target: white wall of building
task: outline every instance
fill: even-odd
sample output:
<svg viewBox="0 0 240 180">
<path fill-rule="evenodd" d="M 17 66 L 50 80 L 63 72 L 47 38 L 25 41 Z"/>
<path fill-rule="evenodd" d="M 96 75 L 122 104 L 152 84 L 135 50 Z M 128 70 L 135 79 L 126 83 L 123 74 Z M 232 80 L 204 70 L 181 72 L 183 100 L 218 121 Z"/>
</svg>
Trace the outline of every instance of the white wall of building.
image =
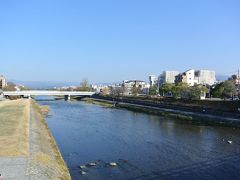
<svg viewBox="0 0 240 180">
<path fill-rule="evenodd" d="M 0 89 L 5 88 L 3 87 L 7 86 L 7 82 L 5 78 L 3 78 L 5 77 L 1 75 L 0 78 Z"/>
<path fill-rule="evenodd" d="M 164 71 L 159 77 L 159 85 L 161 85 L 165 83 L 171 83 L 171 84 L 175 83 L 175 76 L 176 76 L 180 73 L 177 71 Z"/>
<path fill-rule="evenodd" d="M 149 87 L 150 89 L 150 84 L 145 82 L 146 81 L 136 80 L 124 80 L 123 83 L 125 93 L 123 94 L 127 95 L 131 95 L 132 89 L 136 84 L 136 87 L 141 87 L 142 92 L 146 94 L 147 94 Z"/>
<path fill-rule="evenodd" d="M 194 86 L 194 85 L 197 81 L 195 79 L 195 70 L 193 69 L 189 70 L 184 72 L 185 76 L 186 80 L 185 78 L 185 83 L 186 83 L 190 86 Z"/>
<path fill-rule="evenodd" d="M 190 69 L 179 75 L 180 79 L 177 80 L 180 82 L 186 83 L 190 86 L 194 86 L 195 84 L 212 85 L 216 83 L 215 71 L 207 70 L 199 70 L 195 71 L 194 69 Z"/>
<path fill-rule="evenodd" d="M 196 77 L 198 84 L 202 84 L 206 85 L 204 84 L 212 85 L 216 83 L 216 78 L 215 71 L 209 70 L 198 70 L 200 71 L 196 71 L 197 76 Z"/>
<path fill-rule="evenodd" d="M 158 84 L 158 77 L 154 75 L 150 75 L 149 78 L 150 87 L 151 86 L 153 86 Z"/>
</svg>

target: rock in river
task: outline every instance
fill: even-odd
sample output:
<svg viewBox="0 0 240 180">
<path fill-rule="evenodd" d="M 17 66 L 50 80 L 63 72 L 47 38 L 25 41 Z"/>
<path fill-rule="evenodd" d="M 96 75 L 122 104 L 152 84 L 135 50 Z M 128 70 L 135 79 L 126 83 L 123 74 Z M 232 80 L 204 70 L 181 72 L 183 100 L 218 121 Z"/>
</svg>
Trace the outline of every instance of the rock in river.
<svg viewBox="0 0 240 180">
<path fill-rule="evenodd" d="M 81 165 L 80 167 L 79 165 L 80 169 L 85 169 L 87 167 L 85 165 Z"/>
<path fill-rule="evenodd" d="M 109 165 L 113 167 L 117 166 L 117 163 L 113 162 L 110 162 Z"/>
<path fill-rule="evenodd" d="M 95 163 L 89 163 L 88 165 L 93 167 L 94 166 L 98 165 Z"/>
<path fill-rule="evenodd" d="M 82 174 L 80 175 L 86 175 L 86 172 L 84 171 L 79 172 Z"/>
</svg>

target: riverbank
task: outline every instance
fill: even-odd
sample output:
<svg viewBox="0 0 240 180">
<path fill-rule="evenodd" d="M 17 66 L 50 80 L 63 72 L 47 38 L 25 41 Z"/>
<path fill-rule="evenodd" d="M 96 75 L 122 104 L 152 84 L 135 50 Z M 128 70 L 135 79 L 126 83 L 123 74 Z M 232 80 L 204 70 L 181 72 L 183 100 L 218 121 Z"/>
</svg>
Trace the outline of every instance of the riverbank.
<svg viewBox="0 0 240 180">
<path fill-rule="evenodd" d="M 55 141 L 50 132 L 44 118 L 43 112 L 46 112 L 46 106 L 43 110 L 36 102 L 28 100 L 17 100 L 13 101 L 6 101 L 0 102 L 0 117 L 1 129 L 5 130 L 0 135 L 0 142 L 1 146 L 0 155 L 0 172 L 5 179 L 62 179 L 66 180 L 71 179 L 70 175 L 56 144 Z M 8 142 L 7 139 L 13 140 Z"/>
<path fill-rule="evenodd" d="M 111 101 L 103 100 L 99 100 L 91 98 L 83 98 L 82 100 L 87 103 L 98 105 L 100 105 L 106 107 L 114 107 L 114 103 Z"/>
<path fill-rule="evenodd" d="M 179 108 L 180 109 L 171 108 L 169 105 L 168 108 L 164 107 L 153 106 L 146 104 L 146 105 L 134 103 L 134 102 L 130 103 L 122 102 L 118 100 L 119 101 L 114 101 L 96 98 L 88 98 L 84 100 L 89 103 L 92 103 L 101 105 L 105 105 L 109 107 L 123 108 L 134 111 L 147 113 L 150 114 L 157 115 L 174 118 L 177 119 L 191 121 L 197 123 L 203 123 L 209 125 L 218 125 L 225 126 L 240 127 L 240 119 L 236 115 L 235 113 L 232 117 L 230 113 L 226 113 L 226 115 L 222 115 L 220 111 L 218 116 L 216 112 L 212 113 L 212 114 L 203 109 L 202 111 L 195 111 L 187 110 Z"/>
</svg>

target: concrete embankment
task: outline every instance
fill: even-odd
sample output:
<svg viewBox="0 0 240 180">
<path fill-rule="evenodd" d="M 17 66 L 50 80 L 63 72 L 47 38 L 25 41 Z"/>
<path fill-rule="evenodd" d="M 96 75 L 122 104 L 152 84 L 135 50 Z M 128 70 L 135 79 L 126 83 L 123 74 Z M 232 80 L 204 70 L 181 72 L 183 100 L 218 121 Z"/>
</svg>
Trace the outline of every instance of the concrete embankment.
<svg viewBox="0 0 240 180">
<path fill-rule="evenodd" d="M 42 179 L 57 179 L 70 180 L 71 178 L 67 167 L 63 159 L 56 143 L 49 129 L 44 117 L 48 109 L 47 107 L 43 107 L 39 106 L 36 102 L 32 101 L 31 106 L 30 115 L 31 119 L 30 128 L 30 156 L 31 158 L 29 168 L 30 166 L 29 176 L 33 176 L 38 175 L 38 178 L 45 177 Z"/>
<path fill-rule="evenodd" d="M 0 155 L 0 172 L 4 179 L 40 179 L 60 179 L 67 180 L 71 179 L 69 172 L 65 163 L 62 158 L 54 139 L 51 134 L 45 121 L 43 114 L 46 114 L 47 108 L 41 108 L 36 102 L 28 100 L 16 100 L 12 101 L 6 101 L 0 102 L 0 119 L 1 127 L 0 142 L 1 146 Z"/>
<path fill-rule="evenodd" d="M 89 98 L 85 101 L 92 103 L 101 105 L 105 104 L 105 105 L 113 107 L 124 108 L 129 110 L 147 113 L 151 114 L 164 116 L 168 117 L 172 117 L 178 119 L 185 120 L 189 120 L 196 123 L 202 123 L 212 125 L 220 125 L 229 126 L 240 127 L 240 112 L 239 114 L 235 113 L 227 113 L 219 112 L 219 116 L 216 110 L 212 112 L 205 109 L 197 110 L 185 109 L 180 107 L 178 108 L 173 107 L 169 106 L 165 107 L 166 106 L 161 106 L 147 103 L 145 104 L 141 102 L 142 103 L 132 102 L 125 102 L 121 100 L 116 100 L 115 98 L 115 101 L 98 98 Z"/>
</svg>

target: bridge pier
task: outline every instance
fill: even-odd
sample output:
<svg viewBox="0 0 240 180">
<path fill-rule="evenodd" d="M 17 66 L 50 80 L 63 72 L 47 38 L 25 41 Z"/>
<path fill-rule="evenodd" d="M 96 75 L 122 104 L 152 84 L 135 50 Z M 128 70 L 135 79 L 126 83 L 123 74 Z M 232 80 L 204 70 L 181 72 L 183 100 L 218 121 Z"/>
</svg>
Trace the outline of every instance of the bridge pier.
<svg viewBox="0 0 240 180">
<path fill-rule="evenodd" d="M 70 101 L 71 99 L 71 95 L 65 95 L 65 101 Z"/>
</svg>

